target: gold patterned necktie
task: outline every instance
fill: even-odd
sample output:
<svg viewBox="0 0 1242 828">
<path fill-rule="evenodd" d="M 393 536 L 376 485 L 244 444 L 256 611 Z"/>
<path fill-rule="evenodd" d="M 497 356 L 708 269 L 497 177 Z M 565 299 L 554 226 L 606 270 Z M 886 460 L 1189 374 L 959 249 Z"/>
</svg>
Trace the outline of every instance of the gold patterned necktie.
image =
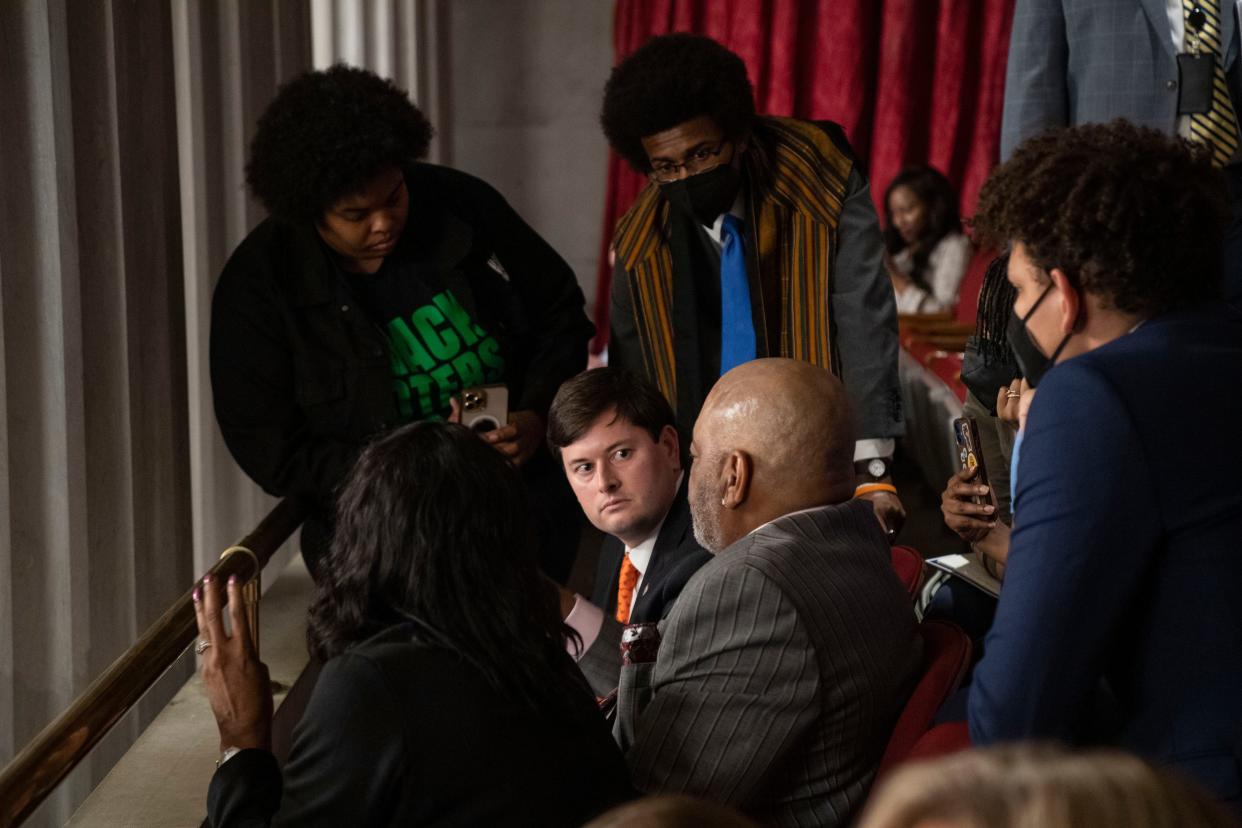
<svg viewBox="0 0 1242 828">
<path fill-rule="evenodd" d="M 1206 144 L 1212 149 L 1212 161 L 1215 166 L 1223 167 L 1237 151 L 1239 140 L 1239 132 L 1235 109 L 1227 87 L 1221 57 L 1222 53 L 1220 33 L 1220 0 L 1182 0 L 1186 31 L 1186 42 L 1191 45 L 1191 50 L 1211 56 L 1214 66 L 1211 106 L 1208 112 L 1189 114 L 1191 140 Z"/>
</svg>

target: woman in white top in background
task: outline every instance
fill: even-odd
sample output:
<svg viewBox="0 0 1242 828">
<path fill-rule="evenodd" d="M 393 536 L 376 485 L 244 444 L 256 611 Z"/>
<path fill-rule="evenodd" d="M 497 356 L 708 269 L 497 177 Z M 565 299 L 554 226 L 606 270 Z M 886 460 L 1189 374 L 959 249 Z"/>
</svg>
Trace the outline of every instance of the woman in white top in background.
<svg viewBox="0 0 1242 828">
<path fill-rule="evenodd" d="M 917 166 L 904 168 L 891 182 L 885 194 L 885 243 L 888 255 L 886 261 L 896 297 L 897 311 L 902 314 L 932 313 L 953 310 L 958 300 L 958 290 L 973 253 L 971 242 L 962 232 L 957 195 L 944 175 L 931 167 Z"/>
</svg>

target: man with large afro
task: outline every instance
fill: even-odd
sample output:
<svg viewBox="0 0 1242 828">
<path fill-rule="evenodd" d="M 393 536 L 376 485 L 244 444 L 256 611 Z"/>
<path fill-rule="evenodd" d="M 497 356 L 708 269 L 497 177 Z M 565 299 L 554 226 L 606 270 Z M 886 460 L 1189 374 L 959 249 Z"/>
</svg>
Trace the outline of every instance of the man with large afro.
<svg viewBox="0 0 1242 828">
<path fill-rule="evenodd" d="M 525 223 L 491 186 L 465 173 L 423 162 L 433 128 L 403 90 L 365 70 L 340 65 L 303 74 L 282 87 L 259 120 L 246 167 L 248 187 L 271 213 L 239 245 L 224 268 L 213 297 L 210 364 L 216 415 L 226 443 L 241 467 L 270 494 L 300 496 L 311 505 L 301 542 L 310 571 L 322 580 L 331 533 L 334 492 L 370 438 L 410 421 L 452 416 L 456 396 L 474 386 L 503 385 L 507 390 L 507 422 L 482 437 L 521 467 L 543 510 L 545 567 L 553 577 L 566 578 L 576 547 L 581 515 L 563 478 L 543 447 L 544 420 L 559 384 L 585 367 L 587 341 L 593 333 L 574 274 L 561 257 Z"/>
<path fill-rule="evenodd" d="M 654 37 L 615 67 L 605 89 L 601 123 L 612 148 L 651 181 L 617 225 L 612 239 L 616 257 L 611 296 L 610 364 L 642 372 L 657 383 L 675 407 L 680 428 L 687 435 L 714 380 L 738 363 L 759 357 L 782 356 L 805 360 L 829 369 L 844 380 L 854 412 L 859 495 L 871 500 L 885 529 L 894 536 L 906 515 L 889 476 L 895 438 L 904 431 L 897 371 L 897 328 L 893 291 L 883 265 L 883 242 L 866 178 L 838 124 L 757 115 L 745 65 L 739 57 L 709 38 L 682 33 Z"/>
</svg>

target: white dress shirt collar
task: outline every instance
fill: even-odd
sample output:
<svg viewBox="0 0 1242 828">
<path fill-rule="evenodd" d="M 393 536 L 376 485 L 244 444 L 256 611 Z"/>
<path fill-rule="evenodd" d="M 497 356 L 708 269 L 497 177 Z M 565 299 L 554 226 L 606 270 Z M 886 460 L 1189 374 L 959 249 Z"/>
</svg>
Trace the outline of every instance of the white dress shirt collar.
<svg viewBox="0 0 1242 828">
<path fill-rule="evenodd" d="M 723 243 L 722 235 L 724 218 L 726 214 L 722 214 L 709 226 L 703 226 L 717 248 L 722 247 Z M 743 196 L 745 188 L 743 186 L 739 191 L 728 213 L 745 221 L 744 200 Z"/>
</svg>

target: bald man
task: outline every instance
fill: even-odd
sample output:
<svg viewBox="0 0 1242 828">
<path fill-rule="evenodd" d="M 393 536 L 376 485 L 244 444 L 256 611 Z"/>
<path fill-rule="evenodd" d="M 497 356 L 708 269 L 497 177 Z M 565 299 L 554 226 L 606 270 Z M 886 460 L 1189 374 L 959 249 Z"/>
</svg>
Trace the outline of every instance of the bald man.
<svg viewBox="0 0 1242 828">
<path fill-rule="evenodd" d="M 713 557 L 690 579 L 663 623 L 625 630 L 624 663 L 618 676 L 616 648 L 623 642 L 621 625 L 609 619 L 579 664 L 598 692 L 618 686 L 615 735 L 625 751 L 635 786 L 644 792 L 686 793 L 736 807 L 765 824 L 834 826 L 849 824 L 863 803 L 898 713 L 916 677 L 921 655 L 911 604 L 892 570 L 889 546 L 868 502 L 854 500 L 850 414 L 843 385 L 827 371 L 792 359 L 762 359 L 740 365 L 721 378 L 709 394 L 694 427 L 689 492 L 694 534 Z"/>
</svg>

